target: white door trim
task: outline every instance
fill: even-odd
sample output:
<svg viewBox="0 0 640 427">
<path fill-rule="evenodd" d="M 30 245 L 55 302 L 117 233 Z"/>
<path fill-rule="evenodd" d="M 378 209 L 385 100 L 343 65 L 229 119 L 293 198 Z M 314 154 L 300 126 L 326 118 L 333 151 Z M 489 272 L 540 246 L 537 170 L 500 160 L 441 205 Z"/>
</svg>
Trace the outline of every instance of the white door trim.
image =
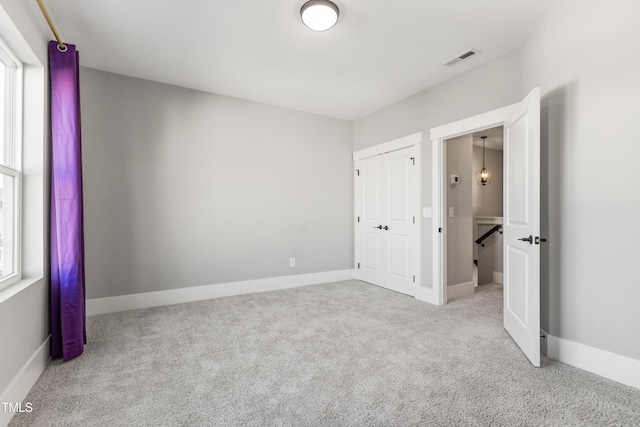
<svg viewBox="0 0 640 427">
<path fill-rule="evenodd" d="M 357 151 L 353 152 L 353 160 L 355 161 L 390 152 L 413 146 L 417 146 L 419 148 L 422 143 L 422 132 L 413 134 L 380 144 Z"/>
<path fill-rule="evenodd" d="M 432 181 L 433 231 L 434 235 L 432 255 L 433 259 L 433 289 L 435 293 L 431 301 L 438 305 L 445 305 L 447 301 L 446 270 L 446 246 L 445 231 L 446 207 L 444 202 L 445 194 L 445 159 L 444 140 L 503 125 L 510 113 L 520 104 L 518 103 L 431 129 L 430 136 L 432 143 Z"/>
<path fill-rule="evenodd" d="M 415 180 L 415 212 L 416 224 L 415 255 L 414 261 L 416 276 L 414 291 L 414 297 L 422 295 L 422 289 L 421 259 L 422 231 L 422 215 L 419 215 L 422 205 L 422 161 L 421 146 L 424 141 L 422 132 L 419 132 L 357 151 L 353 152 L 354 170 L 354 231 L 354 277 L 358 279 L 358 256 L 359 246 L 358 242 L 359 224 L 357 219 L 360 211 L 360 204 L 357 196 L 359 181 L 357 178 L 360 160 L 410 147 L 415 147 L 415 165 L 416 169 Z"/>
</svg>

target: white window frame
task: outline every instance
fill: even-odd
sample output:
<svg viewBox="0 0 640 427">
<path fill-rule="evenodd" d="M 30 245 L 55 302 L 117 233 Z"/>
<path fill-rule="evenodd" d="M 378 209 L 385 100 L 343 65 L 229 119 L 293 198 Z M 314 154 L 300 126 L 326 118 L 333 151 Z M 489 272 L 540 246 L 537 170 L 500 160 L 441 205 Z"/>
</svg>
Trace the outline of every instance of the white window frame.
<svg viewBox="0 0 640 427">
<path fill-rule="evenodd" d="M 21 260 L 22 248 L 22 172 L 22 117 L 23 75 L 23 64 L 0 38 L 0 62 L 6 66 L 5 81 L 0 83 L 5 85 L 4 126 L 4 141 L 9 143 L 4 144 L 4 156 L 10 166 L 0 165 L 0 173 L 14 177 L 14 184 L 13 229 L 13 273 L 0 279 L 0 289 L 3 289 L 21 280 L 22 276 L 22 264 Z"/>
</svg>

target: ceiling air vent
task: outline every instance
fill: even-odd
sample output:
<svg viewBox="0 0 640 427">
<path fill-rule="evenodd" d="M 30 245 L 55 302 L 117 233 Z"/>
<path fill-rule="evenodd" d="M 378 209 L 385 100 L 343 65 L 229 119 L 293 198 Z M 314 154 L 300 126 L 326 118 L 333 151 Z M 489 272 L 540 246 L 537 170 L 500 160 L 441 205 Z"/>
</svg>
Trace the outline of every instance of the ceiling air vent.
<svg viewBox="0 0 640 427">
<path fill-rule="evenodd" d="M 451 67 L 469 59 L 480 53 L 481 52 L 475 49 L 471 49 L 453 58 L 445 63 L 444 65 Z"/>
</svg>

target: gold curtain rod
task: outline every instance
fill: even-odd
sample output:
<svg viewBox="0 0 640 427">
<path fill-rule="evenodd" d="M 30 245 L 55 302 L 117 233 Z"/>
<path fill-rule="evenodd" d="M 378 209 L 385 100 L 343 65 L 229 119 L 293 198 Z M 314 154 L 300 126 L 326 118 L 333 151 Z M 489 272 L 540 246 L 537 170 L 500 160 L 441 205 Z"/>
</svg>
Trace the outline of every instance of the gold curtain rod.
<svg viewBox="0 0 640 427">
<path fill-rule="evenodd" d="M 58 43 L 58 49 L 62 51 L 66 51 L 66 47 L 63 42 L 55 26 L 52 21 L 50 16 L 42 0 L 36 0 L 44 16 Z"/>
</svg>

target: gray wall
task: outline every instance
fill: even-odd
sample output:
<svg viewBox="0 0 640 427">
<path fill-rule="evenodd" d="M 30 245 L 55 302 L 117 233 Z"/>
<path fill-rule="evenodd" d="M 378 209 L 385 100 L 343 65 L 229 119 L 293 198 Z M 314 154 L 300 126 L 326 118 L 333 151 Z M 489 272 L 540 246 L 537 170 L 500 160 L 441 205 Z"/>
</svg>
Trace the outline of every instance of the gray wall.
<svg viewBox="0 0 640 427">
<path fill-rule="evenodd" d="M 353 130 L 353 149 L 357 150 L 371 146 L 417 132 L 422 132 L 425 142 L 422 152 L 423 177 L 422 182 L 422 205 L 429 208 L 432 204 L 432 160 L 431 145 L 429 141 L 429 129 L 521 101 L 520 52 L 515 50 L 399 102 L 354 122 Z M 421 262 L 422 276 L 421 286 L 432 288 L 432 241 L 434 226 L 430 218 L 424 218 L 422 225 L 422 258 Z"/>
<path fill-rule="evenodd" d="M 83 68 L 80 73 L 83 116 L 83 152 L 84 170 L 87 297 L 95 298 L 255 279 L 353 268 L 352 122 L 344 121 Z M 289 268 L 290 257 L 296 257 L 296 267 Z"/>
<path fill-rule="evenodd" d="M 471 134 L 462 137 L 449 140 L 445 142 L 446 154 L 446 165 L 445 178 L 447 183 L 446 206 L 454 209 L 454 217 L 450 218 L 447 210 L 447 225 L 446 229 L 447 249 L 447 286 L 473 282 L 473 232 L 472 195 L 473 175 L 471 170 L 473 146 L 473 138 Z M 452 174 L 459 176 L 459 184 L 450 184 L 450 178 Z"/>
<path fill-rule="evenodd" d="M 489 149 L 485 149 L 485 164 L 486 168 L 491 170 L 493 174 L 491 184 L 483 186 L 476 183 L 474 174 L 474 185 L 472 186 L 473 202 L 473 216 L 496 217 L 503 217 L 503 152 L 499 150 Z M 472 172 L 474 173 L 482 169 L 482 148 L 474 145 L 473 150 Z"/>
<path fill-rule="evenodd" d="M 637 173 L 640 148 L 638 121 L 640 114 L 640 58 L 637 44 L 640 39 L 640 3 L 636 0 L 570 0 L 549 12 L 522 48 L 522 95 L 537 85 L 542 89 L 542 134 L 543 195 L 542 223 L 550 240 L 543 253 L 542 325 L 553 335 L 640 360 L 640 309 L 640 282 L 637 265 L 640 258 L 640 192 L 637 187 Z"/>
<path fill-rule="evenodd" d="M 48 88 L 45 67 L 47 63 L 47 40 L 32 20 L 32 16 L 25 3 L 8 0 L 0 0 L 0 37 L 7 42 L 24 64 L 24 91 L 23 168 L 23 206 L 22 261 L 23 281 L 0 291 L 0 397 L 4 394 L 28 361 L 45 342 L 49 334 L 48 309 L 48 280 L 42 277 L 47 269 L 45 259 L 46 236 L 48 229 L 45 213 L 49 207 L 46 194 L 48 170 L 45 137 L 48 133 L 48 112 L 46 108 Z M 0 424 L 11 415 L 0 410 Z"/>
</svg>

